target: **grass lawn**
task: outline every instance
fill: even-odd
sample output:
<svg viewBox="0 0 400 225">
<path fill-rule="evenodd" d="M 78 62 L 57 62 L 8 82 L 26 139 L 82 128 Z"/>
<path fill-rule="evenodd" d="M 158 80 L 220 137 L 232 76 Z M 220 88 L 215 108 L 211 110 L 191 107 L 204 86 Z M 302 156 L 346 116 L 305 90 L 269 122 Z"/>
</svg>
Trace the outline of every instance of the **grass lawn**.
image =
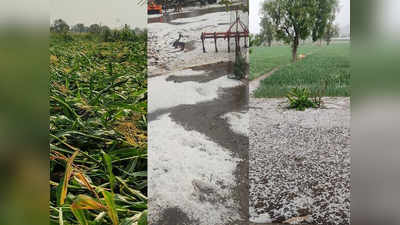
<svg viewBox="0 0 400 225">
<path fill-rule="evenodd" d="M 50 107 L 49 136 L 50 148 L 50 224 L 92 224 L 96 217 L 96 224 L 128 224 L 132 223 L 132 217 L 141 215 L 147 208 L 147 124 L 146 115 L 147 109 L 146 42 L 145 37 L 134 41 L 105 42 L 89 35 L 72 35 L 67 39 L 60 35 L 52 35 L 50 39 L 50 63 L 49 67 L 50 79 L 49 83 Z M 85 209 L 85 204 L 91 207 Z"/>
<path fill-rule="evenodd" d="M 250 72 L 249 79 L 252 80 L 269 72 L 278 66 L 282 66 L 287 64 L 291 62 L 291 48 L 288 46 L 273 46 L 271 47 L 253 47 L 250 56 Z M 320 49 L 320 47 L 310 44 L 306 44 L 300 46 L 298 50 L 298 54 L 307 54 L 313 51 Z"/>
<path fill-rule="evenodd" d="M 350 96 L 350 43 L 339 43 L 326 46 L 315 52 L 304 59 L 292 64 L 283 67 L 267 78 L 262 81 L 259 88 L 255 92 L 255 97 L 284 97 L 292 87 L 306 87 L 310 89 L 313 94 L 322 90 L 324 96 Z"/>
</svg>

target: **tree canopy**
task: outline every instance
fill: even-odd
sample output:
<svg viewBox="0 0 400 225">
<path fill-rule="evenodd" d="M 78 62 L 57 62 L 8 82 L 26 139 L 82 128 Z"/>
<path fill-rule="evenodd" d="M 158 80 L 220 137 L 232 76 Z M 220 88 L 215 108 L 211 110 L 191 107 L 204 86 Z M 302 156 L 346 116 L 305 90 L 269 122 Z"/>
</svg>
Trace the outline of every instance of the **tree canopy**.
<svg viewBox="0 0 400 225">
<path fill-rule="evenodd" d="M 297 58 L 297 51 L 300 41 L 306 39 L 312 35 L 316 38 L 321 38 L 325 32 L 325 28 L 327 25 L 330 18 L 334 17 L 338 5 L 337 0 L 268 0 L 264 2 L 262 9 L 265 15 L 270 18 L 275 32 L 275 38 L 291 45 L 292 49 L 292 58 L 294 62 Z M 323 5 L 323 9 L 319 8 Z"/>
<path fill-rule="evenodd" d="M 315 21 L 312 32 L 312 38 L 314 42 L 322 38 L 325 34 L 328 26 L 331 26 L 336 17 L 336 13 L 339 9 L 337 0 L 319 0 L 318 2 L 317 0 L 318 7 L 315 12 Z"/>
<path fill-rule="evenodd" d="M 263 42 L 267 42 L 269 47 L 271 44 L 274 38 L 275 30 L 271 19 L 268 15 L 264 15 L 260 22 L 261 28 L 260 37 L 262 41 Z"/>
<path fill-rule="evenodd" d="M 70 28 L 69 26 L 64 20 L 60 19 L 56 19 L 53 24 L 50 28 L 51 31 L 54 32 L 59 33 L 63 33 L 68 32 Z"/>
</svg>

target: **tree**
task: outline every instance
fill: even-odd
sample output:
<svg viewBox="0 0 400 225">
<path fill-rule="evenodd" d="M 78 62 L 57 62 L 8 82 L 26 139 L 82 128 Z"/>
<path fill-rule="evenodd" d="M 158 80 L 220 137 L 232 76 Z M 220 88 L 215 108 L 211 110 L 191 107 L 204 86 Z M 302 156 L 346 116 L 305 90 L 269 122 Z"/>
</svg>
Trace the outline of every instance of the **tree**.
<svg viewBox="0 0 400 225">
<path fill-rule="evenodd" d="M 111 30 L 108 26 L 104 25 L 103 24 L 100 28 L 100 32 L 102 33 L 106 32 L 110 32 Z"/>
<path fill-rule="evenodd" d="M 264 15 L 264 16 L 262 19 L 260 24 L 262 29 L 261 30 L 260 37 L 262 41 L 263 42 L 267 42 L 270 48 L 273 40 L 274 34 L 274 28 L 271 19 L 268 15 Z"/>
<path fill-rule="evenodd" d="M 80 23 L 77 24 L 72 27 L 72 31 L 81 33 L 84 32 L 85 32 L 85 28 L 84 24 Z"/>
<path fill-rule="evenodd" d="M 226 11 L 230 11 L 231 7 L 234 4 L 232 3 L 236 3 L 235 1 L 231 0 L 221 0 L 217 3 L 226 7 Z M 249 10 L 249 0 L 240 0 L 241 2 L 240 6 L 239 4 L 239 9 L 244 12 L 248 12 Z"/>
<path fill-rule="evenodd" d="M 64 33 L 68 32 L 70 28 L 68 24 L 63 20 L 61 19 L 57 19 L 57 21 L 56 19 L 50 29 L 53 32 L 60 33 Z"/>
<path fill-rule="evenodd" d="M 320 0 L 318 1 L 317 2 L 317 7 L 315 11 L 315 20 L 312 32 L 312 39 L 314 42 L 323 38 L 325 34 L 328 24 L 333 22 L 335 19 L 336 13 L 339 9 L 339 5 L 338 0 Z"/>
<path fill-rule="evenodd" d="M 332 38 L 334 37 L 338 37 L 339 35 L 339 26 L 337 24 L 329 23 L 324 34 L 324 40 L 326 41 L 327 45 L 329 45 L 331 41 Z"/>
<path fill-rule="evenodd" d="M 259 46 L 262 44 L 262 40 L 260 34 L 250 34 L 249 37 L 249 43 L 250 47 Z"/>
<path fill-rule="evenodd" d="M 275 32 L 275 38 L 291 45 L 292 51 L 292 60 L 296 62 L 297 56 L 297 52 L 300 40 L 305 40 L 312 34 L 318 20 L 318 16 L 322 14 L 319 11 L 320 1 L 335 1 L 333 0 L 272 0 L 264 2 L 262 9 L 264 13 L 268 15 L 271 19 Z M 320 25 L 319 28 L 324 26 Z M 331 14 L 332 10 L 330 10 Z"/>
<path fill-rule="evenodd" d="M 91 26 L 90 24 L 88 31 L 91 33 L 95 34 L 99 34 L 101 31 L 101 26 L 97 24 L 92 24 Z"/>
</svg>

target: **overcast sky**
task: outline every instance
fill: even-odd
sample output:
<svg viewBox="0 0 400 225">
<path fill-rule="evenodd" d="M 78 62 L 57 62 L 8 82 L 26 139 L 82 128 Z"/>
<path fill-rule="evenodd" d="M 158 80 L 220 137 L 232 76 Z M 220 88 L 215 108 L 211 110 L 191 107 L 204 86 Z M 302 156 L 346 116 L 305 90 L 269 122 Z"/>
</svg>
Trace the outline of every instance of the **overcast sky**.
<svg viewBox="0 0 400 225">
<path fill-rule="evenodd" d="M 262 2 L 264 2 L 264 0 L 250 0 L 250 13 L 249 28 L 251 33 L 258 33 L 260 30 L 260 24 L 259 26 L 261 13 L 260 14 L 261 6 Z M 339 0 L 340 10 L 337 16 L 336 17 L 336 23 L 339 24 L 339 27 L 344 27 L 348 25 L 350 25 L 350 0 Z"/>
<path fill-rule="evenodd" d="M 101 23 L 102 25 L 106 25 L 112 28 L 120 27 L 125 24 L 129 24 L 133 29 L 134 27 L 145 28 L 147 21 L 147 16 L 146 3 L 142 7 L 138 3 L 139 0 L 51 0 L 50 11 L 50 19 L 52 23 L 56 19 L 60 18 L 66 21 L 70 26 L 79 23 L 84 23 L 86 26 L 94 23 Z"/>
</svg>

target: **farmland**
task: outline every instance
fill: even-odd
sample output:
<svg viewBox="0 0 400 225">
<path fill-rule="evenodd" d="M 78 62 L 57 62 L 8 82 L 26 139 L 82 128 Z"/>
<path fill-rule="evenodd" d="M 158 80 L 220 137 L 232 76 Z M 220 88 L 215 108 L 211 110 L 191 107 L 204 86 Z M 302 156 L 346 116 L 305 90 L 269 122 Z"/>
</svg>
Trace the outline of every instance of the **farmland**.
<svg viewBox="0 0 400 225">
<path fill-rule="evenodd" d="M 253 47 L 250 56 L 250 74 L 249 79 L 252 80 L 269 72 L 275 68 L 279 66 L 283 66 L 291 62 L 291 50 L 290 46 L 283 46 L 275 45 L 277 46 L 266 47 L 268 46 L 262 47 Z M 319 47 L 311 44 L 306 44 L 300 46 L 298 50 L 298 54 L 308 54 L 314 51 L 319 49 Z"/>
<path fill-rule="evenodd" d="M 147 204 L 147 114 L 146 37 L 139 37 L 134 41 L 118 41 L 105 42 L 94 34 L 52 34 L 50 38 L 49 92 L 50 118 L 49 126 L 50 158 L 50 224 L 124 224 L 145 224 Z"/>
<path fill-rule="evenodd" d="M 291 64 L 284 66 L 267 78 L 262 81 L 260 87 L 255 91 L 254 96 L 259 98 L 266 97 L 285 97 L 289 90 L 295 87 L 307 88 L 314 94 L 318 94 L 324 96 L 350 96 L 350 43 L 337 43 L 322 47 L 303 59 Z M 286 48 L 285 52 L 290 59 L 290 50 Z"/>
</svg>

